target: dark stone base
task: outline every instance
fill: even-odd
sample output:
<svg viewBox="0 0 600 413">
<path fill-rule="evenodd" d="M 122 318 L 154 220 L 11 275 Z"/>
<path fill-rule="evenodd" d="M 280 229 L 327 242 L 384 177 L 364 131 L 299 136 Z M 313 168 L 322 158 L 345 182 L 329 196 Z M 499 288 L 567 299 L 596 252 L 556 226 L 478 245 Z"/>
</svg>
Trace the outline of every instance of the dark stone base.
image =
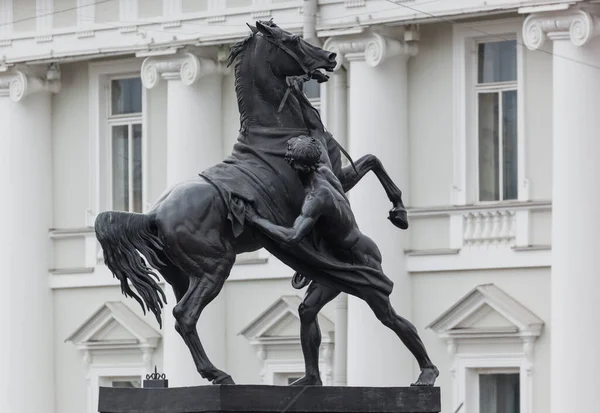
<svg viewBox="0 0 600 413">
<path fill-rule="evenodd" d="M 440 387 L 341 387 L 319 386 L 298 387 L 293 386 L 239 385 L 208 385 L 196 387 L 134 389 L 128 388 L 111 388 L 101 387 L 99 397 L 99 413 L 199 413 L 203 412 L 222 413 L 228 412 L 243 413 L 259 412 L 264 413 L 274 412 L 305 413 L 439 413 L 441 409 Z"/>
</svg>

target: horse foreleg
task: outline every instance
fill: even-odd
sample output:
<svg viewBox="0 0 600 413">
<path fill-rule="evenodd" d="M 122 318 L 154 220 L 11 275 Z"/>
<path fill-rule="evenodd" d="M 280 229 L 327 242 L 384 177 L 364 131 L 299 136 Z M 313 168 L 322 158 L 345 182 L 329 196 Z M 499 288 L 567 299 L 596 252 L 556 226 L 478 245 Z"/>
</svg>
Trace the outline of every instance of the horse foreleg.
<svg viewBox="0 0 600 413">
<path fill-rule="evenodd" d="M 402 192 L 393 181 L 383 166 L 381 162 L 375 155 L 367 154 L 357 160 L 355 163 L 356 170 L 351 165 L 343 168 L 339 177 L 341 183 L 345 192 L 350 191 L 369 171 L 373 171 L 379 180 L 393 206 L 389 213 L 389 220 L 396 226 L 402 229 L 408 228 L 407 212 L 402 200 Z"/>
<path fill-rule="evenodd" d="M 209 359 L 202 345 L 196 329 L 196 326 L 202 311 L 220 293 L 226 277 L 218 275 L 214 276 L 208 277 L 191 277 L 188 289 L 186 293 L 174 308 L 173 313 L 176 320 L 175 328 L 182 337 L 190 351 L 198 371 L 202 377 L 216 384 L 235 384 L 230 375 L 216 368 Z"/>
</svg>

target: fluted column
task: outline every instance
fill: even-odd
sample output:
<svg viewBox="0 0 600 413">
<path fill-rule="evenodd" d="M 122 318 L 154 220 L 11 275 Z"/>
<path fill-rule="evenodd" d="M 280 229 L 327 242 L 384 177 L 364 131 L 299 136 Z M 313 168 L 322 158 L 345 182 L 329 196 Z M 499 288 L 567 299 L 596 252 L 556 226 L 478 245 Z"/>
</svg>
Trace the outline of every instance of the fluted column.
<svg viewBox="0 0 600 413">
<path fill-rule="evenodd" d="M 372 33 L 365 36 L 327 40 L 325 48 L 338 54 L 338 68 L 342 65 L 346 66 L 348 75 L 348 150 L 355 160 L 365 154 L 371 153 L 379 157 L 390 175 L 406 195 L 410 196 L 408 173 L 407 87 L 407 60 L 417 52 L 417 45 L 413 42 L 405 42 Z M 365 303 L 354 297 L 348 298 L 347 378 L 348 385 L 409 385 L 415 378 L 413 357 L 395 335 L 378 321 Z M 410 282 L 405 268 L 404 251 L 408 233 L 393 226 L 387 218 L 391 205 L 382 187 L 373 174 L 368 175 L 350 193 L 351 203 L 361 230 L 378 244 L 383 256 L 383 269 L 395 284 L 392 302 L 399 314 L 410 318 Z"/>
<path fill-rule="evenodd" d="M 179 182 L 197 177 L 198 173 L 222 160 L 221 101 L 221 75 L 219 67 L 213 60 L 198 57 L 190 53 L 182 53 L 164 57 L 149 57 L 142 63 L 141 74 L 143 85 L 150 90 L 162 79 L 168 81 L 167 94 L 167 186 L 171 186 Z M 207 384 L 197 372 L 190 353 L 182 339 L 175 330 L 172 310 L 175 304 L 175 299 L 171 287 L 166 288 L 168 304 L 165 309 L 163 363 L 163 368 L 172 386 L 187 386 L 195 384 Z M 226 360 L 225 353 L 224 308 L 223 297 L 218 297 L 206 309 L 201 316 L 198 325 L 198 332 L 208 355 L 217 366 L 224 369 Z"/>
<path fill-rule="evenodd" d="M 598 354 L 600 335 L 595 323 L 600 310 L 600 278 L 597 273 L 600 262 L 600 244 L 597 237 L 600 232 L 600 217 L 597 207 L 600 203 L 600 187 L 596 184 L 600 171 L 598 156 L 600 152 L 600 119 L 597 112 L 600 107 L 600 61 L 599 18 L 590 10 L 576 9 L 558 13 L 531 15 L 524 21 L 523 36 L 526 46 L 535 51 L 548 40 L 553 40 L 553 190 L 551 298 L 552 305 L 551 334 L 551 411 L 555 413 L 593 411 L 598 409 L 596 380 L 600 365 Z"/>
<path fill-rule="evenodd" d="M 53 310 L 52 293 L 47 282 L 48 269 L 50 261 L 48 231 L 52 226 L 53 208 L 52 196 L 51 137 L 52 126 L 51 115 L 51 92 L 59 92 L 60 81 L 50 81 L 19 71 L 12 71 L 0 76 L 0 215 L 4 221 L 0 233 L 0 254 L 2 287 L 0 291 L 0 321 L 3 331 L 0 348 L 0 411 L 9 413 L 54 412 L 54 391 Z M 31 389 L 35 389 L 35 395 L 31 395 Z"/>
</svg>

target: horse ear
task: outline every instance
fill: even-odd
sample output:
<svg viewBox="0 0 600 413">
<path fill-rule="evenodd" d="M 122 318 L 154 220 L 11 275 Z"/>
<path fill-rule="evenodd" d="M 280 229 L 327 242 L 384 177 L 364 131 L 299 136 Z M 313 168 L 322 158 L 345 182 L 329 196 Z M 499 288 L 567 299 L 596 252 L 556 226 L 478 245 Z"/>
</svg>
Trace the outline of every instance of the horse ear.
<svg viewBox="0 0 600 413">
<path fill-rule="evenodd" d="M 268 36 L 274 38 L 275 34 L 273 28 L 267 25 L 266 25 L 259 21 L 256 22 L 256 27 L 260 33 L 261 32 L 263 35 Z"/>
<path fill-rule="evenodd" d="M 249 25 L 251 24 L 246 23 L 248 27 L 249 27 L 253 34 L 254 34 L 258 33 L 258 29 L 256 27 Z"/>
</svg>

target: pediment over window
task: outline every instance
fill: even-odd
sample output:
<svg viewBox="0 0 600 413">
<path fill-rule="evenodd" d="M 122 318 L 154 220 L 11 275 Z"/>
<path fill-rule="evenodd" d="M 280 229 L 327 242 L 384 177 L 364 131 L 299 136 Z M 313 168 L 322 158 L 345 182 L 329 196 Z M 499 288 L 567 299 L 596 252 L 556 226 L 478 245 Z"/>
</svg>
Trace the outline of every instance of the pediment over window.
<svg viewBox="0 0 600 413">
<path fill-rule="evenodd" d="M 476 287 L 441 315 L 428 326 L 442 338 L 464 338 L 509 337 L 536 337 L 540 335 L 544 322 L 532 312 L 505 292 L 493 284 L 485 284 Z"/>
<path fill-rule="evenodd" d="M 95 312 L 72 334 L 64 341 L 74 343 L 76 347 L 82 350 L 103 350 L 130 349 L 155 349 L 162 335 L 139 317 L 123 303 L 119 302 L 107 302 Z"/>
<path fill-rule="evenodd" d="M 299 343 L 300 322 L 298 312 L 298 307 L 303 300 L 297 296 L 283 296 L 278 299 L 260 314 L 239 333 L 245 337 L 250 343 L 255 345 L 262 344 L 290 344 Z M 319 313 L 318 320 L 323 339 L 322 343 L 328 343 L 333 342 L 334 329 L 334 325 L 328 318 Z"/>
<path fill-rule="evenodd" d="M 300 377 L 304 372 L 304 363 L 300 341 L 300 320 L 297 307 L 302 303 L 302 298 L 292 295 L 290 296 L 282 296 L 254 318 L 239 334 L 244 336 L 253 347 L 263 367 L 260 373 L 261 379 L 264 384 L 281 384 L 276 377 L 280 375 L 289 377 L 290 375 Z M 334 323 L 325 316 L 319 313 L 318 321 L 322 337 L 319 359 L 322 380 L 325 385 L 333 385 L 333 379 Z"/>
</svg>

